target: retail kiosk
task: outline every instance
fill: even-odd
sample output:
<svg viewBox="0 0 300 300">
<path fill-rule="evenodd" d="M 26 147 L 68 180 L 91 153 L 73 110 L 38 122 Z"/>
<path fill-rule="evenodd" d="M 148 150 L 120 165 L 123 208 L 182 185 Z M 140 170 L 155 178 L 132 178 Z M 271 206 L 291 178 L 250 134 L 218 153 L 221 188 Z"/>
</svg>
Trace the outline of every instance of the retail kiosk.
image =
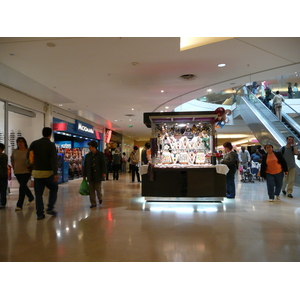
<svg viewBox="0 0 300 300">
<path fill-rule="evenodd" d="M 225 165 L 216 165 L 215 146 L 215 124 L 218 114 L 214 112 L 203 112 L 199 113 L 193 112 L 168 112 L 163 113 L 144 113 L 144 124 L 151 129 L 151 156 L 152 162 L 148 165 L 141 166 L 140 171 L 142 178 L 142 196 L 149 197 L 194 197 L 193 201 L 203 201 L 202 197 L 221 197 L 220 202 L 226 195 L 226 174 L 229 168 Z"/>
</svg>

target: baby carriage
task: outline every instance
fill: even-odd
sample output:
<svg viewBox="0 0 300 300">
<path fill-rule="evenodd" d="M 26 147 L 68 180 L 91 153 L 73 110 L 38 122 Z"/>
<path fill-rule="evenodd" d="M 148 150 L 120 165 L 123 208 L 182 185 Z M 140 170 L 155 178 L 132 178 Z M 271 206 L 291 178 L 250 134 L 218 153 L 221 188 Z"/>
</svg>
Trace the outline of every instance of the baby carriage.
<svg viewBox="0 0 300 300">
<path fill-rule="evenodd" d="M 251 169 L 249 167 L 247 168 L 240 167 L 240 173 L 242 177 L 241 182 L 249 183 L 248 182 L 254 183 L 254 177 L 252 173 L 251 174 Z"/>
</svg>

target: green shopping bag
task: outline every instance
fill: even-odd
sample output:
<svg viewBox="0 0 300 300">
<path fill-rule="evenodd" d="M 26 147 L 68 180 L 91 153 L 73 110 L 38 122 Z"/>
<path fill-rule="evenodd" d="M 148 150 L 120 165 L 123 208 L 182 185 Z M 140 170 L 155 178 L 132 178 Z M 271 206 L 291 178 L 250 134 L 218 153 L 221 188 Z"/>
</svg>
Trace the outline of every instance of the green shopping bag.
<svg viewBox="0 0 300 300">
<path fill-rule="evenodd" d="M 83 179 L 80 185 L 79 192 L 82 195 L 89 195 L 90 193 L 89 189 L 89 185 L 86 179 Z"/>
</svg>

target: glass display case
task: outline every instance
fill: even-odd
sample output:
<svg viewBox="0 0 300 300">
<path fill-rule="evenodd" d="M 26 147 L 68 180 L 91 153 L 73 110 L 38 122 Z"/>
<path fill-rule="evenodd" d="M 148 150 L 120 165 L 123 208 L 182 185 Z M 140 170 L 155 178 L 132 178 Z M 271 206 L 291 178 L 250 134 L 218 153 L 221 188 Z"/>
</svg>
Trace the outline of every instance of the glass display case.
<svg viewBox="0 0 300 300">
<path fill-rule="evenodd" d="M 142 176 L 142 196 L 179 197 L 224 197 L 226 194 L 226 178 L 225 173 L 221 170 L 223 166 L 216 168 L 215 137 L 215 123 L 219 115 L 214 112 L 173 112 L 165 113 L 144 113 L 144 124 L 151 129 L 151 136 L 150 140 L 151 148 L 151 164 L 147 166 L 142 166 L 141 174 Z"/>
</svg>

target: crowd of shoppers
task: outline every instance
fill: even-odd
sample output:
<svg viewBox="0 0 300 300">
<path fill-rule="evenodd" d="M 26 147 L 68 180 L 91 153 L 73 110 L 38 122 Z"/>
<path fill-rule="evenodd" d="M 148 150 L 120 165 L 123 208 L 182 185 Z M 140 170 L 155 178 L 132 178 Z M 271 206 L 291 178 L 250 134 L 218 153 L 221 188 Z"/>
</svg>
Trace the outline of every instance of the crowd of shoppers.
<svg viewBox="0 0 300 300">
<path fill-rule="evenodd" d="M 38 221 L 45 218 L 44 209 L 43 193 L 46 186 L 49 190 L 48 204 L 46 213 L 54 216 L 58 213 L 53 209 L 57 199 L 58 185 L 58 177 L 57 173 L 58 169 L 57 156 L 55 145 L 50 141 L 52 133 L 52 129 L 46 126 L 42 131 L 43 137 L 31 143 L 28 149 L 27 141 L 22 136 L 17 139 L 17 149 L 13 151 L 11 158 L 12 164 L 19 186 L 19 196 L 15 210 L 18 211 L 22 210 L 26 195 L 29 203 L 34 201 L 34 197 L 27 184 L 31 175 L 34 177 L 34 188 L 36 204 L 36 212 Z M 252 163 L 261 163 L 260 177 L 266 180 L 268 196 L 271 203 L 275 200 L 280 201 L 280 191 L 289 198 L 293 198 L 293 189 L 295 174 L 295 156 L 298 152 L 292 136 L 286 138 L 286 145 L 281 147 L 279 151 L 274 151 L 272 144 L 266 144 L 263 150 L 258 148 L 252 155 L 242 146 L 238 155 L 229 141 L 223 144 L 225 153 L 221 163 L 227 165 L 229 170 L 226 176 L 226 198 L 235 198 L 236 194 L 235 185 L 235 176 L 238 162 L 245 169 L 249 168 Z M 98 144 L 95 140 L 88 143 L 90 152 L 85 156 L 83 174 L 83 178 L 87 180 L 89 185 L 90 209 L 97 206 L 96 197 L 100 205 L 102 204 L 102 181 L 108 180 L 109 169 L 111 164 L 113 175 L 113 179 L 118 180 L 120 171 L 126 172 L 126 162 L 130 161 L 131 178 L 134 183 L 136 176 L 137 181 L 141 183 L 139 170 L 140 164 L 149 164 L 151 160 L 150 143 L 146 143 L 140 155 L 138 151 L 138 147 L 134 146 L 128 160 L 125 152 L 121 153 L 115 148 L 113 156 L 108 148 L 103 152 L 97 150 Z M 7 200 L 8 158 L 4 152 L 5 146 L 0 143 L 0 208 L 5 208 Z"/>
</svg>

